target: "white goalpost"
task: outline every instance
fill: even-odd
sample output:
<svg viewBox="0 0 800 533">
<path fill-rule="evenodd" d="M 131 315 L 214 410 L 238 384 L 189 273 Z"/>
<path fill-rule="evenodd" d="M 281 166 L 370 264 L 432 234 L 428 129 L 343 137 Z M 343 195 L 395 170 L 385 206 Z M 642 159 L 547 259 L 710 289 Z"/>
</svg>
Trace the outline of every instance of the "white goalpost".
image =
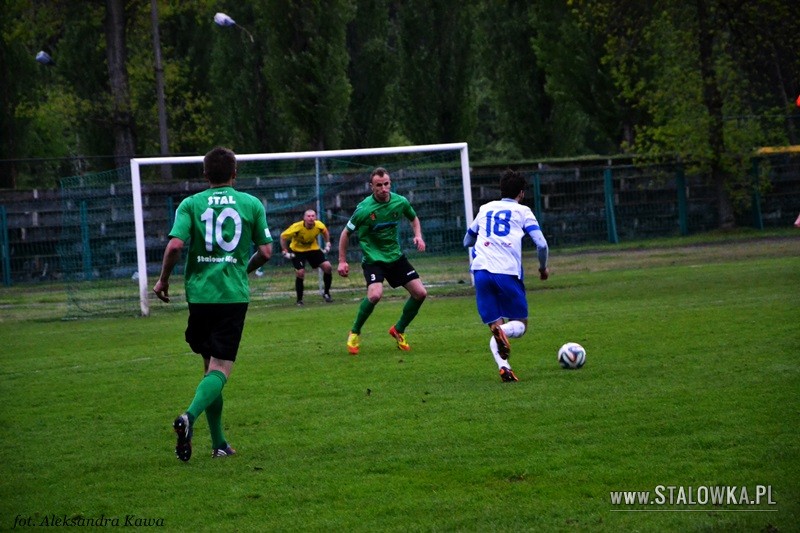
<svg viewBox="0 0 800 533">
<path fill-rule="evenodd" d="M 245 154 L 236 154 L 241 169 L 242 163 L 255 162 L 302 160 L 313 160 L 315 171 L 315 186 L 317 211 L 320 211 L 321 181 L 323 173 L 321 162 L 332 161 L 338 158 L 370 158 L 370 162 L 376 166 L 386 166 L 392 172 L 388 165 L 375 164 L 379 157 L 410 156 L 434 152 L 457 153 L 458 157 L 456 164 L 460 172 L 462 195 L 464 222 L 457 221 L 463 231 L 473 219 L 473 209 L 468 149 L 467 143 L 455 143 L 361 149 L 275 153 Z M 142 316 L 149 316 L 150 285 L 148 278 L 148 265 L 146 245 L 145 208 L 143 200 L 141 171 L 143 167 L 158 165 L 167 165 L 202 164 L 203 156 L 185 156 L 181 157 L 156 157 L 131 159 L 130 166 L 136 252 L 140 311 Z M 444 189 L 442 199 L 430 199 L 432 208 L 437 209 L 436 205 L 448 202 Z M 417 196 L 424 198 L 431 196 L 429 192 L 420 188 Z M 274 237 L 279 230 L 270 226 Z M 412 194 L 418 191 L 411 189 Z M 419 179 L 425 179 L 424 175 Z"/>
</svg>

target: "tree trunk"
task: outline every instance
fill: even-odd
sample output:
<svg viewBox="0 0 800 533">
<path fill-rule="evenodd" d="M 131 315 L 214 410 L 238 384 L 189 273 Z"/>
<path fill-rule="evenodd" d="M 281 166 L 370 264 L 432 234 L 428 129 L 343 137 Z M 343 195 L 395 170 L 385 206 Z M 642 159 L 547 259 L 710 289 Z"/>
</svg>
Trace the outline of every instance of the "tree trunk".
<svg viewBox="0 0 800 533">
<path fill-rule="evenodd" d="M 164 71 L 162 63 L 159 22 L 157 0 L 151 0 L 151 23 L 153 34 L 153 46 L 155 62 L 155 72 L 159 128 L 160 156 L 169 156 L 169 148 L 165 92 Z M 162 179 L 166 181 L 171 180 L 172 174 L 170 165 L 160 165 Z"/>
<path fill-rule="evenodd" d="M 115 162 L 118 167 L 127 166 L 130 160 L 135 154 L 135 143 L 133 129 L 133 119 L 131 111 L 128 75 L 126 68 L 125 13 L 123 0 L 106 0 L 105 33 L 106 37 L 108 66 L 110 87 L 112 95 L 113 107 L 111 119 L 115 146 L 114 150 Z"/>
<path fill-rule="evenodd" d="M 717 196 L 719 223 L 720 228 L 731 228 L 735 225 L 733 204 L 727 185 L 727 174 L 722 161 L 725 148 L 723 125 L 723 103 L 721 94 L 719 90 L 714 63 L 713 50 L 715 35 L 713 27 L 705 0 L 697 0 L 699 60 L 701 71 L 703 87 L 703 102 L 707 109 L 709 117 L 709 124 L 708 135 L 711 154 L 709 164 L 711 180 L 715 187 Z"/>
</svg>

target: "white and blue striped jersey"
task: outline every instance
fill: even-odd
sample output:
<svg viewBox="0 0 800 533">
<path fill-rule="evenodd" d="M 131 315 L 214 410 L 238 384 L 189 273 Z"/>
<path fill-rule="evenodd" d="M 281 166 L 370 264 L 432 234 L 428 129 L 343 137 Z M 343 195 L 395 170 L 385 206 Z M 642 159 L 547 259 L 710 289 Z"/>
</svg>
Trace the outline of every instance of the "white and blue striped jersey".
<svg viewBox="0 0 800 533">
<path fill-rule="evenodd" d="M 547 242 L 531 209 L 513 199 L 505 198 L 484 204 L 469 227 L 464 239 L 464 246 L 473 246 L 471 271 L 484 270 L 492 273 L 513 275 L 523 279 L 522 254 L 522 240 L 527 233 L 537 246 L 539 265 L 542 270 L 547 267 L 548 249 Z"/>
</svg>

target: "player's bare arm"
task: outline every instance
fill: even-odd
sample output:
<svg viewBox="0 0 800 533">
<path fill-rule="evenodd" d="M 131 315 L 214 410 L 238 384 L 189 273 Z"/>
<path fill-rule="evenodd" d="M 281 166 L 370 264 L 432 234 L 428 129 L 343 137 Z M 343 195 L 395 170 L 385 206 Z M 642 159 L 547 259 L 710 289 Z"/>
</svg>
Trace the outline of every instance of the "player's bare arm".
<svg viewBox="0 0 800 533">
<path fill-rule="evenodd" d="M 418 251 L 425 252 L 426 246 L 422 236 L 421 225 L 419 218 L 415 217 L 411 222 L 411 224 L 414 235 L 413 241 L 416 246 Z"/>
<path fill-rule="evenodd" d="M 326 229 L 321 232 L 322 233 L 325 244 L 323 251 L 323 252 L 327 254 L 330 251 L 331 247 L 331 240 L 329 231 Z"/>
<path fill-rule="evenodd" d="M 270 260 L 272 253 L 272 244 L 259 245 L 257 250 L 249 259 L 247 267 L 247 274 L 251 273 L 265 264 Z"/>
<path fill-rule="evenodd" d="M 349 266 L 346 260 L 346 255 L 350 232 L 346 227 L 340 235 L 339 246 L 339 261 L 337 269 L 340 276 L 345 277 L 349 276 Z"/>
<path fill-rule="evenodd" d="M 184 243 L 181 239 L 173 237 L 167 244 L 162 261 L 162 267 L 160 275 L 153 289 L 158 298 L 163 301 L 168 303 L 170 300 L 168 292 L 169 290 L 169 278 L 175 266 L 180 259 Z"/>
</svg>

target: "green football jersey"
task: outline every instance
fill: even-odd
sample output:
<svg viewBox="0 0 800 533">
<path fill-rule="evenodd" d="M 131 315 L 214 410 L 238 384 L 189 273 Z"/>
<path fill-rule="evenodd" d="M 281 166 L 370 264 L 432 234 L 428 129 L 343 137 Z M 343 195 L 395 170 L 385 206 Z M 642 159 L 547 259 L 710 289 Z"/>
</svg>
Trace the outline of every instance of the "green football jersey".
<svg viewBox="0 0 800 533">
<path fill-rule="evenodd" d="M 258 199 L 247 193 L 236 191 L 232 186 L 206 189 L 183 200 L 178 207 L 170 235 L 189 244 L 185 267 L 185 282 L 186 298 L 189 303 L 249 303 L 249 283 L 246 269 L 251 253 L 251 243 L 257 245 L 270 244 L 272 240 L 266 219 L 264 207 Z"/>
<path fill-rule="evenodd" d="M 392 192 L 388 201 L 383 203 L 379 202 L 371 195 L 359 203 L 346 226 L 349 231 L 357 231 L 360 246 L 363 253 L 363 262 L 368 263 L 382 262 L 389 263 L 396 261 L 403 255 L 399 241 L 399 227 L 400 219 L 404 218 L 410 221 L 415 219 L 417 215 L 410 203 L 405 197 Z"/>
</svg>

